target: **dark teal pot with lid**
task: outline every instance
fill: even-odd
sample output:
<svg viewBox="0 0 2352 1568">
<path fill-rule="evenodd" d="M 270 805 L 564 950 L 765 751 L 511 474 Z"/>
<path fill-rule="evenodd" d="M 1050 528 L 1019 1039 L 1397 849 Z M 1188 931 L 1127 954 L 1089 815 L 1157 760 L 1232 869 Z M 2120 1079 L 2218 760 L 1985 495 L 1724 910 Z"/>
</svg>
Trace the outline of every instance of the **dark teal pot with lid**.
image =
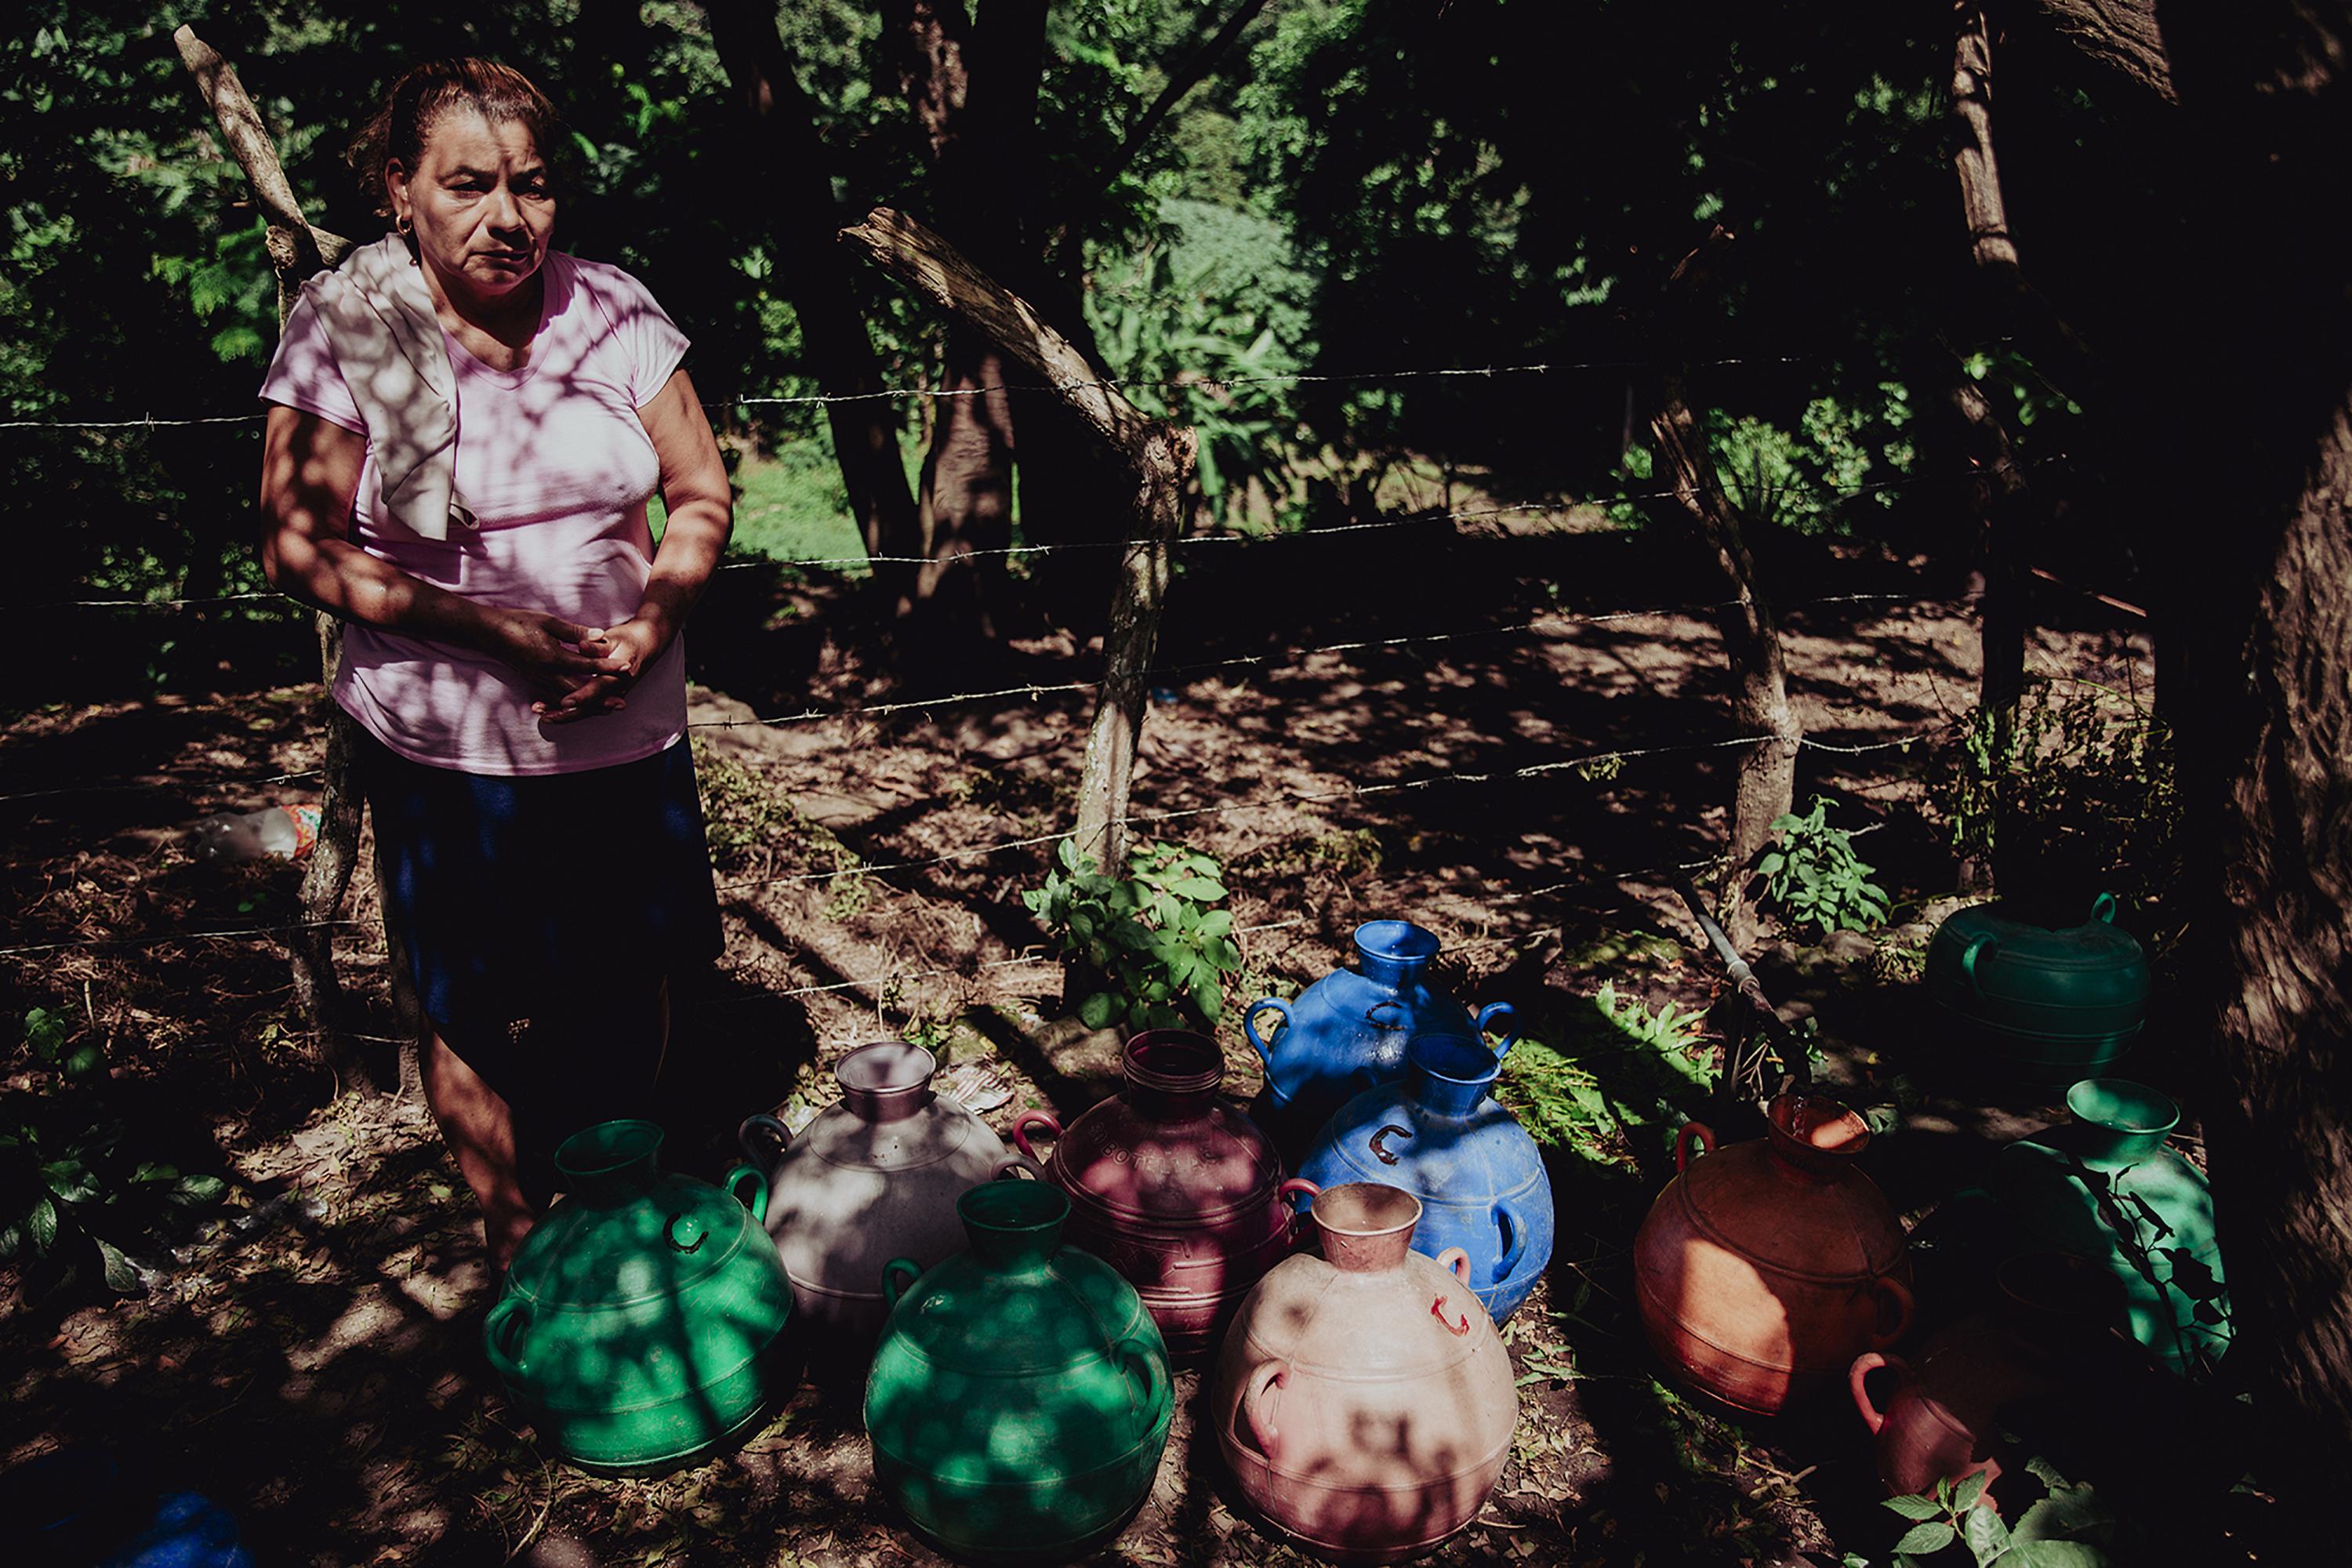
<svg viewBox="0 0 2352 1568">
<path fill-rule="evenodd" d="M 642 1474 L 684 1464 L 750 1426 L 766 1409 L 780 1371 L 779 1342 L 793 1305 L 791 1287 L 775 1247 L 759 1223 L 767 1197 L 767 1181 L 757 1166 L 738 1165 L 720 1185 L 659 1170 L 660 1129 L 650 1121 L 616 1120 L 588 1128 L 562 1142 L 555 1157 L 567 1194 L 526 1237 L 509 1270 L 505 1293 L 484 1322 L 485 1352 L 542 1438 L 573 1464 L 600 1473 Z"/>
<path fill-rule="evenodd" d="M 2066 1096 L 2073 1120 L 1998 1150 L 1985 1183 L 2022 1248 L 2046 1249 L 2095 1259 L 2124 1287 L 2131 1333 L 2175 1372 L 2196 1375 L 2218 1364 L 2231 1342 L 2231 1322 L 2210 1187 L 2204 1175 L 2167 1142 L 2180 1115 L 2175 1101 L 2154 1089 L 2117 1078 L 2076 1082 Z"/>
<path fill-rule="evenodd" d="M 1927 992 L 1958 1068 L 1990 1081 L 2053 1090 L 2103 1073 L 2130 1051 L 2144 1025 L 2151 987 L 2150 969 L 2137 939 L 2113 923 L 2117 903 L 2112 894 L 2101 893 L 2082 923 L 2055 929 L 2021 919 L 2014 907 L 1998 902 L 1959 910 L 1943 921 L 1930 941 L 1926 961 Z"/>
</svg>

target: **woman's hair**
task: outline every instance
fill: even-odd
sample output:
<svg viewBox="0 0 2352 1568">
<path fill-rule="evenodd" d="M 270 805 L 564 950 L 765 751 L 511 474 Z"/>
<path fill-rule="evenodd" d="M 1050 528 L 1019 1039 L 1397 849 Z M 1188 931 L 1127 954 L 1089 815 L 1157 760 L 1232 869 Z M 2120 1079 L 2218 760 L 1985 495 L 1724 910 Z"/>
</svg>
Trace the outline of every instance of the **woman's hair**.
<svg viewBox="0 0 2352 1568">
<path fill-rule="evenodd" d="M 530 131 L 542 158 L 552 163 L 560 145 L 560 120 L 551 100 L 522 73 L 494 60 L 467 57 L 438 60 L 413 67 L 394 81 L 385 100 L 354 139 L 346 155 L 380 216 L 392 217 L 393 211 L 383 172 L 394 159 L 413 172 L 436 125 L 453 110 L 471 108 L 493 124 L 519 123 Z"/>
</svg>

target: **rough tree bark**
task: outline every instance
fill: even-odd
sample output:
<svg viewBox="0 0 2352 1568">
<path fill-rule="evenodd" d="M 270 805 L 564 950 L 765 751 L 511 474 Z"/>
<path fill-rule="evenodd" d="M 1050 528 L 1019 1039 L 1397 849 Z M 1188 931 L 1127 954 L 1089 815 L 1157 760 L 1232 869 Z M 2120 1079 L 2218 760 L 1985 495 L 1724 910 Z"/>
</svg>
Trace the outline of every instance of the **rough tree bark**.
<svg viewBox="0 0 2352 1568">
<path fill-rule="evenodd" d="M 1801 731 L 1789 700 L 1780 640 L 1746 542 L 1747 523 L 1715 471 L 1705 433 L 1688 405 L 1680 372 L 1667 371 L 1654 378 L 1649 421 L 1671 507 L 1653 506 L 1687 522 L 1713 559 L 1725 603 L 1715 612 L 1734 687 L 1734 718 L 1742 734 L 1764 737 L 1740 756 L 1726 853 L 1730 873 L 1720 918 L 1734 946 L 1746 949 L 1756 935 L 1756 911 L 1745 893 L 1748 865 L 1770 839 L 1772 820 L 1790 811 Z M 1718 225 L 1704 245 L 1677 265 L 1669 281 L 1660 328 L 1669 353 L 1680 353 L 1685 335 L 1685 313 L 1733 237 Z"/>
<path fill-rule="evenodd" d="M 842 237 L 863 249 L 873 260 L 955 314 L 1059 389 L 1058 396 L 1119 458 L 1134 479 L 1132 521 L 1113 596 L 1103 681 L 1089 734 L 1078 794 L 1076 839 L 1080 851 L 1108 868 L 1126 864 L 1128 787 L 1149 700 L 1145 675 L 1152 659 L 1168 574 L 1169 547 L 1185 513 L 1185 485 L 1196 451 L 1196 433 L 1147 417 L 1110 387 L 1086 357 L 1024 300 L 979 270 L 940 236 L 888 208 L 876 208 L 860 226 L 842 230 Z"/>
<path fill-rule="evenodd" d="M 2112 75 L 2112 92 L 2143 91 L 2156 110 L 2178 101 L 2148 164 L 2149 217 L 2170 243 L 2120 232 L 2092 258 L 2083 299 L 2109 309 L 2115 426 L 2137 434 L 2126 468 L 2163 564 L 2159 684 L 2179 740 L 2188 859 L 2187 1007 L 2208 1078 L 2200 1097 L 2238 1335 L 2231 1367 L 2253 1390 L 2283 1506 L 2331 1529 L 2335 1468 L 2352 1446 L 2352 218 L 2342 197 L 2341 150 L 2352 141 L 2352 7 L 2346 0 L 2246 0 L 2228 8 L 2146 0 L 2037 0 L 2034 7 Z"/>
<path fill-rule="evenodd" d="M 1976 473 L 1984 586 L 1979 605 L 1981 663 L 1979 707 L 1993 723 L 1993 755 L 2005 757 L 2023 683 L 2024 645 L 2028 631 L 2023 570 L 2030 521 L 2023 476 L 2011 456 L 2010 438 L 1979 390 L 1963 379 L 1956 383 L 1951 397 Z M 1995 280 L 1994 293 L 2011 299 L 2026 293 L 2021 259 L 2009 226 L 1990 130 L 1991 42 L 1982 6 L 1974 0 L 1958 0 L 1952 89 L 1953 111 L 1961 130 L 1953 158 L 1973 260 L 1979 277 Z M 1997 826 L 1994 860 L 2001 858 Z M 1996 773 L 1996 801 L 2002 794 Z"/>
<path fill-rule="evenodd" d="M 752 163 L 771 223 L 777 268 L 800 324 L 804 348 L 824 393 L 838 396 L 881 392 L 884 379 L 848 267 L 832 238 L 843 220 L 810 100 L 800 87 L 776 25 L 774 8 L 745 0 L 709 0 L 707 9 L 724 70 L 756 133 L 751 140 Z M 870 554 L 905 558 L 919 551 L 921 531 L 916 502 L 902 466 L 898 406 L 887 399 L 827 404 L 826 416 L 849 501 Z M 901 565 L 877 565 L 873 581 L 877 596 L 890 604 L 908 593 L 912 573 Z"/>
<path fill-rule="evenodd" d="M 355 722 L 331 700 L 328 700 L 320 831 L 305 872 L 300 893 L 301 926 L 289 944 L 297 999 L 312 1029 L 311 1058 L 363 1088 L 396 1088 L 401 1077 L 398 1063 L 385 1064 L 343 1031 L 341 992 L 331 936 L 357 864 L 363 803 L 351 773 L 355 747 Z M 251 187 L 268 226 L 266 240 L 277 283 L 281 326 L 305 278 L 341 260 L 352 242 L 307 223 L 264 124 L 231 65 L 184 25 L 174 31 L 174 43 Z M 320 612 L 313 616 L 324 684 L 331 691 L 338 673 L 342 644 L 341 622 Z M 404 960 L 387 925 L 388 973 L 396 1011 L 409 1023 L 416 1013 Z"/>
</svg>

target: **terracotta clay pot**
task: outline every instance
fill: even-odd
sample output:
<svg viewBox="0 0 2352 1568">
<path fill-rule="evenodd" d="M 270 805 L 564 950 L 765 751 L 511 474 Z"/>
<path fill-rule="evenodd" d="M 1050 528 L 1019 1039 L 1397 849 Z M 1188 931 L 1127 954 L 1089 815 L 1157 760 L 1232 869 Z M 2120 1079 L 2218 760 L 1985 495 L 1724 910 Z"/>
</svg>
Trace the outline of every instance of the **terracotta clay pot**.
<svg viewBox="0 0 2352 1568">
<path fill-rule="evenodd" d="M 2000 1303 L 1995 1310 L 1965 1318 L 1936 1334 L 1915 1361 L 1871 1351 L 1854 1360 L 1849 1384 L 1857 1410 L 1873 1437 L 1877 1471 L 1891 1494 L 1924 1494 L 1942 1479 L 1956 1482 L 1980 1470 L 1988 1474 L 1980 1504 L 1998 1510 L 2001 1410 L 2014 1402 L 2063 1390 L 2102 1339 L 2124 1329 L 2124 1297 L 2112 1276 L 2095 1261 L 2061 1253 L 2034 1252 L 2005 1261 L 1999 1271 Z M 1894 1380 L 1883 1405 L 1874 1401 L 1867 1380 L 1882 1369 Z"/>
<path fill-rule="evenodd" d="M 1661 1194 L 1635 1238 L 1637 1306 L 1652 1346 L 1688 1384 L 1732 1406 L 1767 1414 L 1841 1385 L 1857 1354 L 1894 1344 L 1911 1321 L 1910 1268 L 1902 1225 L 1874 1184 L 1855 1165 L 1870 1134 L 1859 1115 L 1826 1098 L 1789 1093 L 1771 1101 L 1769 1137 L 1715 1152 L 1712 1131 L 1696 1121 L 1683 1127 L 1676 1148 L 1678 1174 Z M 1706 1159 L 1691 1160 L 1693 1142 L 1708 1151 Z"/>
<path fill-rule="evenodd" d="M 894 1258 L 910 1258 L 924 1268 L 940 1262 L 966 1244 L 955 1205 L 965 1191 L 992 1179 L 1013 1160 L 1009 1150 L 976 1114 L 930 1088 L 938 1065 L 929 1051 L 893 1040 L 858 1047 L 843 1058 L 834 1072 L 843 1095 L 793 1136 L 777 1119 L 761 1114 L 745 1120 L 738 1134 L 745 1152 L 768 1173 L 769 1193 L 764 1217 L 809 1328 L 871 1342 L 888 1312 L 881 1285 L 883 1265 Z"/>
<path fill-rule="evenodd" d="M 1507 1350 L 1464 1276 L 1468 1260 L 1457 1247 L 1434 1261 L 1410 1250 L 1421 1204 L 1406 1191 L 1372 1184 L 1346 1184 L 1321 1192 L 1310 1210 L 1325 1256 L 1298 1255 L 1278 1265 L 1250 1292 L 1223 1343 L 1213 1378 L 1209 1412 L 1220 1450 L 1246 1499 L 1266 1521 L 1318 1556 L 1335 1562 L 1382 1562 L 1420 1554 L 1469 1523 L 1492 1492 L 1509 1450 L 1518 1407 Z"/>
<path fill-rule="evenodd" d="M 1295 1225 L 1289 1197 L 1319 1190 L 1307 1182 L 1284 1182 L 1280 1160 L 1268 1140 L 1240 1110 L 1218 1095 L 1225 1068 L 1214 1041 L 1186 1030 L 1154 1030 L 1133 1037 L 1124 1050 L 1121 1094 L 1084 1112 L 1064 1131 L 1049 1113 L 1028 1111 L 1016 1121 L 1013 1140 L 1025 1156 L 1038 1158 L 1031 1141 L 1032 1130 L 1050 1131 L 1057 1140 L 1043 1164 L 1048 1178 L 1070 1195 L 1069 1242 L 1109 1262 L 1134 1285 L 1177 1360 L 1208 1354 L 1250 1288 L 1290 1251 Z"/>
</svg>

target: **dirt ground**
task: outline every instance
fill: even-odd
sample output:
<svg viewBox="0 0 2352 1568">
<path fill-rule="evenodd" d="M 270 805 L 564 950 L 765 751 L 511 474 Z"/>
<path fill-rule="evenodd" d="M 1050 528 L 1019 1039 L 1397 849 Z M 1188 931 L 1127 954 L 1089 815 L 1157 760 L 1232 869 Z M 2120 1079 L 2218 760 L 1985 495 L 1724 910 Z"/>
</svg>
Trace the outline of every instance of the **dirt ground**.
<svg viewBox="0 0 2352 1568">
<path fill-rule="evenodd" d="M 106 1074 L 78 1089 L 142 1154 L 227 1179 L 224 1204 L 142 1257 L 143 1292 L 126 1299 L 11 1274 L 0 1361 L 10 1411 L 0 1465 L 73 1441 L 108 1445 L 148 1482 L 202 1489 L 235 1512 L 259 1562 L 930 1564 L 872 1490 L 855 1391 L 805 1386 L 740 1449 L 683 1474 L 646 1481 L 589 1479 L 543 1451 L 481 1357 L 480 1321 L 496 1291 L 468 1203 L 416 1099 L 345 1091 L 306 1062 L 282 951 L 271 936 L 192 937 L 293 920 L 299 868 L 193 862 L 175 830 L 205 812 L 311 797 L 320 754 L 317 689 L 237 689 L 26 713 L 0 741 L 1 1016 L 47 1007 L 105 1052 Z M 1260 1081 L 1235 1014 L 1256 995 L 1292 994 L 1340 963 L 1358 921 L 1406 915 L 1441 935 L 1443 981 L 1465 999 L 1513 1001 L 1528 1033 L 1570 1054 L 1592 1037 L 1594 989 L 1704 1009 L 1719 974 L 1664 878 L 1718 843 L 1736 758 L 1716 635 L 1655 550 L 1622 534 L 1522 525 L 1356 547 L 1278 541 L 1188 554 L 1173 595 L 1133 799 L 1139 832 L 1180 839 L 1223 862 L 1247 966 L 1227 989 L 1228 1092 L 1245 1100 Z M 745 1112 L 803 1116 L 832 1099 L 829 1064 L 856 1044 L 916 1038 L 985 1085 L 998 1129 L 1032 1104 L 1072 1116 L 1111 1089 L 1114 1040 L 1059 1017 L 1060 972 L 1021 902 L 1067 820 L 1092 689 L 1074 637 L 1040 635 L 915 678 L 893 672 L 849 626 L 844 587 L 759 570 L 730 574 L 698 620 L 694 721 L 729 940 L 722 964 L 683 988 L 663 1107 L 672 1167 L 716 1177 Z M 1524 1377 L 1518 1440 L 1491 1507 L 1436 1557 L 1444 1563 L 1828 1563 L 1885 1551 L 1895 1533 L 1851 1409 L 1736 1426 L 1664 1385 L 1626 1307 L 1631 1235 L 1672 1163 L 1648 1136 L 1598 1162 L 1553 1152 L 1561 1233 L 1552 1272 L 1508 1329 Z M 1798 798 L 1824 790 L 1899 900 L 1894 931 L 1815 948 L 1773 942 L 1759 967 L 1790 1015 L 1818 1017 L 1828 1073 L 1863 1100 L 1906 1100 L 1872 1167 L 1907 1215 L 1927 1214 L 1990 1145 L 2051 1115 L 1893 1090 L 1919 1034 L 1916 952 L 1956 872 L 1923 805 L 1937 731 L 1973 699 L 1975 637 L 1968 605 L 1906 563 L 1822 554 L 1784 608 L 1791 679 L 1808 737 Z M 1235 1564 L 1301 1561 L 1247 1522 L 1191 1424 L 1199 1375 L 1182 1375 L 1176 1433 L 1150 1501 L 1102 1563 Z M 2053 591 L 2035 668 L 2147 688 L 2147 648 L 2129 618 Z M 390 1037 L 373 895 L 362 874 L 337 950 L 373 1033 Z M 5 1089 L 19 1103 L 51 1076 L 17 1048 Z"/>
</svg>

